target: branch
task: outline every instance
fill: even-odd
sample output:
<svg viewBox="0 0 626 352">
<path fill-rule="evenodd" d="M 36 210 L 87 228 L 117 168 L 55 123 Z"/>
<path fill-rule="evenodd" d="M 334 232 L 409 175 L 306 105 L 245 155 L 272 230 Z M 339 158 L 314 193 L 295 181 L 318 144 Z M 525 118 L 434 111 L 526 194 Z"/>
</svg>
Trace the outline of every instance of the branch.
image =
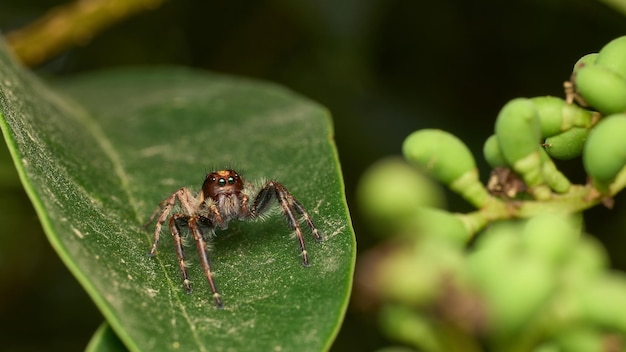
<svg viewBox="0 0 626 352">
<path fill-rule="evenodd" d="M 136 13 L 159 7 L 164 0 L 78 0 L 72 3 L 54 8 L 41 18 L 23 28 L 7 33 L 6 38 L 16 56 L 27 66 L 35 66 L 69 48 L 78 45 L 83 45 L 87 43 L 100 31 Z"/>
</svg>

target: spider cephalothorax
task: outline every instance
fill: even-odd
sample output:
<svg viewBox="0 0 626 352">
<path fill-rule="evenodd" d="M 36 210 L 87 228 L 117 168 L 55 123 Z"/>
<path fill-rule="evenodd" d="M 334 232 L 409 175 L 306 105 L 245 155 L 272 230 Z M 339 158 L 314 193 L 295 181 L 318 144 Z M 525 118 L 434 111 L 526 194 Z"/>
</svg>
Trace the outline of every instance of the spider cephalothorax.
<svg viewBox="0 0 626 352">
<path fill-rule="evenodd" d="M 275 181 L 268 181 L 256 193 L 253 185 L 245 181 L 235 170 L 220 170 L 208 174 L 199 193 L 195 195 L 187 188 L 180 188 L 160 203 L 151 216 L 146 226 L 158 216 L 155 227 L 153 244 L 148 255 L 155 255 L 158 244 L 162 226 L 169 216 L 169 228 L 174 240 L 175 248 L 186 292 L 191 293 L 191 285 L 186 268 L 181 230 L 181 225 L 186 225 L 196 244 L 202 266 L 212 291 L 218 309 L 224 307 L 221 298 L 214 281 L 209 259 L 206 241 L 212 236 L 217 228 L 226 229 L 230 220 L 250 220 L 258 218 L 268 209 L 272 200 L 276 199 L 286 218 L 289 226 L 295 233 L 301 252 L 303 266 L 309 266 L 309 259 L 299 221 L 299 215 L 304 219 L 316 240 L 321 241 L 322 237 L 304 208 L 283 185 Z M 180 205 L 180 210 L 170 215 L 177 201 Z"/>
</svg>

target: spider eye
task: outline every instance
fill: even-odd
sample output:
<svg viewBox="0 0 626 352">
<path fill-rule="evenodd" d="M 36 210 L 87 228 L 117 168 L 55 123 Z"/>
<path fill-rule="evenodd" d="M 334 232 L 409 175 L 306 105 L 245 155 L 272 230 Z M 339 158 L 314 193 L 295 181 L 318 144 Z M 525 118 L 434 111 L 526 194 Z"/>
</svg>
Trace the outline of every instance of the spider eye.
<svg viewBox="0 0 626 352">
<path fill-rule="evenodd" d="M 218 181 L 218 183 L 221 187 L 222 186 L 226 185 L 226 180 L 224 178 L 220 178 Z"/>
<path fill-rule="evenodd" d="M 229 176 L 231 177 L 228 177 L 228 183 L 230 184 L 234 184 L 235 182 L 235 180 L 233 176 Z"/>
</svg>

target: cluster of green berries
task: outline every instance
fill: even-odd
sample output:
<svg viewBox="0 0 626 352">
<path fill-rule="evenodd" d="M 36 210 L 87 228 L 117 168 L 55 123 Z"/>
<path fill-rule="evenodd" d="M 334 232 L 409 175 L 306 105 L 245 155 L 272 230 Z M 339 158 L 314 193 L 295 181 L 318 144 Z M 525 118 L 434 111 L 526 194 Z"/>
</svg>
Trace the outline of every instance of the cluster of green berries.
<svg viewBox="0 0 626 352">
<path fill-rule="evenodd" d="M 367 287 L 382 303 L 381 314 L 384 328 L 390 336 L 427 351 L 468 350 L 539 351 L 544 352 L 626 350 L 626 275 L 609 270 L 607 253 L 594 238 L 584 234 L 580 211 L 605 201 L 626 187 L 626 36 L 610 42 L 597 53 L 584 56 L 575 65 L 570 81 L 566 83 L 566 98 L 550 97 L 520 98 L 509 101 L 497 116 L 493 135 L 486 140 L 483 150 L 484 157 L 493 169 L 508 170 L 514 177 L 499 180 L 520 185 L 512 193 L 498 194 L 480 181 L 476 163 L 468 147 L 451 133 L 433 129 L 419 130 L 408 136 L 403 145 L 404 160 L 392 159 L 376 164 L 364 176 L 357 191 L 360 202 L 375 231 L 391 235 L 393 239 L 383 252 L 365 258 Z M 554 163 L 554 159 L 572 159 L 580 156 L 591 182 L 583 185 L 573 185 Z M 435 179 L 470 202 L 478 210 L 467 214 L 446 212 L 441 189 L 431 179 Z M 426 171 L 432 178 L 425 177 L 419 171 Z M 389 183 L 389 175 L 394 175 L 394 183 Z M 488 225 L 488 229 L 474 236 Z"/>
<path fill-rule="evenodd" d="M 601 120 L 589 133 L 588 140 L 585 144 L 583 154 L 583 161 L 586 171 L 592 178 L 595 184 L 603 190 L 609 185 L 624 168 L 626 164 L 626 113 L 626 36 L 615 39 L 602 48 L 600 52 L 584 56 L 576 63 L 572 77 L 572 82 L 574 89 L 574 97 L 581 105 L 592 107 L 604 116 Z"/>
<path fill-rule="evenodd" d="M 570 190 L 571 183 L 555 166 L 552 159 L 571 159 L 582 155 L 584 167 L 599 192 L 609 194 L 611 185 L 619 174 L 625 171 L 626 161 L 626 36 L 611 41 L 597 53 L 586 55 L 575 64 L 566 100 L 555 97 L 518 98 L 507 103 L 498 114 L 495 125 L 495 134 L 488 138 L 483 149 L 485 158 L 492 167 L 508 167 L 523 179 L 529 193 L 537 200 L 550 199 L 553 193 L 562 194 Z M 445 138 L 455 140 L 454 136 L 444 137 L 445 132 L 432 130 L 422 130 L 414 133 L 405 141 L 404 152 L 411 162 L 427 166 L 439 180 L 448 185 L 454 181 L 451 176 L 459 177 L 467 172 L 473 172 L 474 163 L 465 147 L 456 142 L 455 151 L 459 154 L 447 154 L 447 150 L 430 148 L 431 154 L 427 154 L 429 150 L 423 150 L 424 143 Z M 437 160 L 437 167 L 431 167 L 432 160 Z M 450 142 L 441 140 L 437 145 Z"/>
<path fill-rule="evenodd" d="M 430 234 L 422 236 L 419 241 L 400 241 L 401 245 L 385 249 L 386 256 L 378 258 L 377 267 L 368 271 L 368 280 L 375 282 L 375 293 L 383 302 L 381 312 L 382 326 L 387 335 L 424 351 L 499 351 L 574 352 L 623 350 L 626 344 L 626 276 L 609 270 L 607 254 L 593 236 L 581 235 L 579 219 L 544 213 L 525 222 L 495 224 L 482 234 L 470 250 L 450 245 Z M 608 341 L 615 341 L 617 349 L 605 349 Z"/>
</svg>

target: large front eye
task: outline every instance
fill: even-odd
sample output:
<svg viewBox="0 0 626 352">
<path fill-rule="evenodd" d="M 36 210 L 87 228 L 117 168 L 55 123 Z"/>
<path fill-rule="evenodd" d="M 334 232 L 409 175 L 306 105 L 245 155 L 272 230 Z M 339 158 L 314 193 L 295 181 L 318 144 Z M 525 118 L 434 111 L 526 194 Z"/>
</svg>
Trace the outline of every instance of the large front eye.
<svg viewBox="0 0 626 352">
<path fill-rule="evenodd" d="M 235 183 L 235 178 L 233 176 L 229 176 L 231 177 L 228 177 L 228 183 L 232 185 L 233 184 Z"/>
<path fill-rule="evenodd" d="M 218 181 L 218 184 L 221 186 L 225 186 L 226 184 L 226 180 L 224 178 L 220 178 Z"/>
</svg>

